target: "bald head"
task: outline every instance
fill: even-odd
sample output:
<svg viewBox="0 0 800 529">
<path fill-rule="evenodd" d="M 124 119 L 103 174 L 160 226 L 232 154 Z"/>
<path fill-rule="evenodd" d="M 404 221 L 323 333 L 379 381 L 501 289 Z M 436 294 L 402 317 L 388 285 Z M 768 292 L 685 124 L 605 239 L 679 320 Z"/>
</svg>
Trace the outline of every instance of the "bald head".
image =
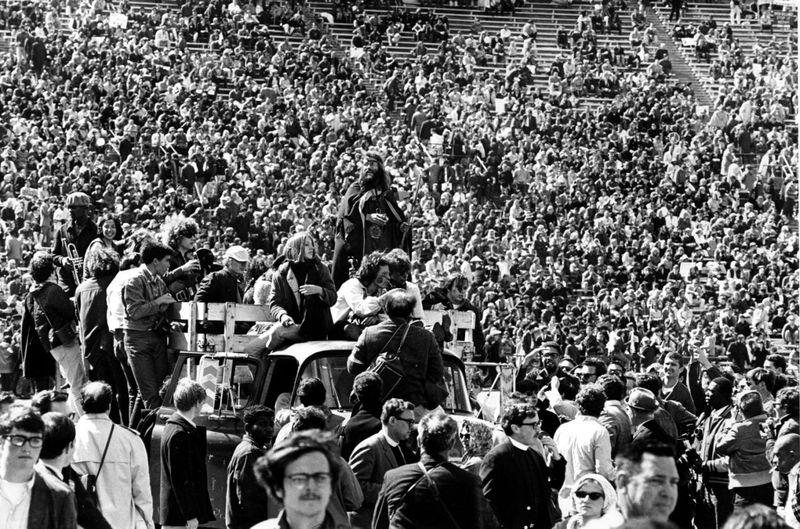
<svg viewBox="0 0 800 529">
<path fill-rule="evenodd" d="M 773 465 L 780 472 L 784 474 L 788 474 L 792 467 L 800 461 L 800 435 L 796 434 L 787 434 L 778 438 L 774 446 L 772 459 Z"/>
<path fill-rule="evenodd" d="M 86 383 L 81 390 L 81 399 L 83 408 L 86 413 L 107 413 L 110 411 L 113 392 L 109 384 L 99 381 Z"/>
</svg>

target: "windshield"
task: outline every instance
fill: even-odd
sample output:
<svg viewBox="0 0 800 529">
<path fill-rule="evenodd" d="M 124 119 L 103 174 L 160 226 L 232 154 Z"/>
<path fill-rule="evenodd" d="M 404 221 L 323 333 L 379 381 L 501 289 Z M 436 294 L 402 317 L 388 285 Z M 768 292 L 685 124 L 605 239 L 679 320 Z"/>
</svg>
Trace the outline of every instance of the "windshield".
<svg viewBox="0 0 800 529">
<path fill-rule="evenodd" d="M 350 393 L 352 389 L 354 376 L 349 373 L 346 367 L 349 351 L 329 351 L 308 361 L 301 375 L 301 379 L 316 377 L 322 381 L 326 389 L 326 406 L 335 409 L 351 410 Z M 449 394 L 443 406 L 449 412 L 458 412 L 471 413 L 467 390 L 463 373 L 454 359 L 446 357 L 444 362 L 445 372 L 445 382 Z M 296 395 L 293 404 L 295 406 L 299 405 L 299 401 Z"/>
</svg>

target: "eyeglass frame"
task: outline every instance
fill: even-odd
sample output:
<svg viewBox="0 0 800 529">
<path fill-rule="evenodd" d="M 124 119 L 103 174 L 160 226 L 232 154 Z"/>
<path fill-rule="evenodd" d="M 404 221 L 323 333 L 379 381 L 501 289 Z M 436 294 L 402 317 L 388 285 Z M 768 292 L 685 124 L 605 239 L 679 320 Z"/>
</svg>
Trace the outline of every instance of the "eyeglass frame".
<svg viewBox="0 0 800 529">
<path fill-rule="evenodd" d="M 11 445 L 21 449 L 25 444 L 29 444 L 30 447 L 35 449 L 43 446 L 43 436 L 36 436 L 28 437 L 24 435 L 18 434 L 7 434 L 0 436 L 0 438 L 8 439 Z M 15 442 L 15 439 L 22 439 L 22 442 L 20 443 Z"/>
<path fill-rule="evenodd" d="M 320 486 L 331 483 L 332 479 L 332 474 L 329 472 L 305 473 L 299 473 L 289 474 L 284 476 L 284 481 L 288 480 L 293 487 L 300 489 L 308 486 L 309 482 L 313 481 L 316 486 Z"/>
<path fill-rule="evenodd" d="M 399 416 L 394 416 L 394 417 L 397 421 L 401 421 L 406 423 L 407 424 L 409 428 L 414 428 L 412 427 L 416 426 L 417 422 L 415 418 L 406 419 Z"/>
</svg>

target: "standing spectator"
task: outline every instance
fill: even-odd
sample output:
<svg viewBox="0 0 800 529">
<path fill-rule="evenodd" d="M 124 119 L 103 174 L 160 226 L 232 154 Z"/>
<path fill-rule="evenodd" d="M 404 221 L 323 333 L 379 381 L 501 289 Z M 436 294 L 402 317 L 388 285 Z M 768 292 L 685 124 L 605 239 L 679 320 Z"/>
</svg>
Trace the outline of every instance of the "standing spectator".
<svg viewBox="0 0 800 529">
<path fill-rule="evenodd" d="M 114 529 L 153 529 L 153 503 L 150 486 L 150 475 L 146 448 L 137 433 L 122 426 L 114 425 L 109 416 L 114 395 L 111 386 L 104 382 L 90 382 L 80 392 L 86 414 L 77 422 L 74 453 L 72 458 L 74 466 L 80 473 L 96 475 L 99 507 L 103 515 Z"/>
<path fill-rule="evenodd" d="M 466 276 L 460 273 L 456 273 L 448 276 L 442 288 L 434 291 L 423 300 L 423 308 L 430 310 L 452 310 L 466 312 L 473 312 L 475 316 L 475 326 L 472 332 L 473 351 L 476 356 L 482 357 L 484 350 L 485 339 L 480 321 L 481 317 L 479 310 L 466 298 L 470 283 Z M 455 337 L 457 341 L 463 338 Z"/>
<path fill-rule="evenodd" d="M 772 506 L 774 490 L 771 481 L 770 464 L 766 457 L 766 440 L 760 435 L 768 416 L 764 412 L 760 395 L 753 390 L 739 396 L 737 408 L 743 419 L 728 426 L 717 445 L 717 453 L 729 456 L 728 469 L 730 488 L 734 496 L 734 505 L 740 507 L 759 503 Z"/>
<path fill-rule="evenodd" d="M 65 415 L 57 412 L 51 412 L 41 415 L 45 428 L 43 434 L 43 442 L 39 460 L 36 465 L 38 472 L 45 476 L 49 476 L 63 482 L 71 489 L 75 496 L 77 516 L 77 522 L 82 529 L 112 529 L 100 510 L 93 502 L 82 481 L 83 476 L 76 472 L 70 465 L 72 460 L 75 447 L 76 428 L 72 421 Z"/>
<path fill-rule="evenodd" d="M 792 529 L 800 529 L 800 447 L 800 434 L 789 434 L 780 438 L 776 443 L 772 458 L 773 465 L 780 474 L 787 475 L 789 487 L 785 504 L 776 504 L 778 512 Z"/>
<path fill-rule="evenodd" d="M 687 386 L 680 381 L 680 376 L 683 365 L 683 361 L 682 356 L 678 353 L 668 353 L 665 358 L 664 363 L 664 373 L 662 381 L 661 395 L 663 399 L 678 402 L 684 406 L 690 413 L 695 414 L 696 408 L 691 395 Z"/>
<path fill-rule="evenodd" d="M 207 480 L 206 431 L 194 422 L 206 398 L 206 393 L 201 385 L 188 379 L 183 379 L 178 382 L 173 398 L 177 411 L 167 420 L 161 443 L 160 451 L 161 463 L 159 520 L 163 528 L 179 528 L 197 529 L 199 525 L 215 519 L 209 496 Z"/>
<path fill-rule="evenodd" d="M 124 346 L 138 387 L 146 409 L 151 410 L 158 408 L 162 403 L 158 392 L 168 373 L 168 363 L 166 353 L 168 324 L 167 317 L 167 310 L 176 300 L 168 291 L 162 276 L 167 273 L 172 252 L 167 246 L 152 240 L 143 242 L 141 254 L 142 263 L 134 274 L 127 279 L 121 292 L 126 311 L 123 322 L 124 336 Z"/>
<path fill-rule="evenodd" d="M 385 294 L 386 312 L 390 319 L 377 325 L 368 328 L 362 333 L 347 360 L 348 371 L 354 375 L 366 370 L 383 351 L 398 352 L 405 375 L 400 383 L 390 395 L 384 394 L 384 398 L 393 397 L 404 399 L 414 404 L 416 417 L 421 417 L 426 409 L 431 410 L 439 406 L 448 395 L 443 383 L 444 369 L 441 354 L 433 334 L 423 327 L 412 324 L 410 320 L 415 304 L 414 298 L 407 292 L 396 289 Z"/>
<path fill-rule="evenodd" d="M 381 414 L 382 380 L 377 374 L 371 371 L 366 371 L 354 377 L 351 398 L 355 411 L 344 425 L 342 435 L 341 456 L 348 460 L 355 447 L 363 440 L 380 431 L 382 427 Z"/>
<path fill-rule="evenodd" d="M 401 445 L 407 440 L 415 425 L 414 404 L 394 398 L 385 402 L 382 409 L 381 420 L 382 426 L 381 431 L 369 437 L 357 445 L 350 457 L 349 463 L 361 487 L 364 498 L 361 508 L 352 517 L 352 522 L 355 527 L 371 527 L 373 512 L 387 471 L 405 464 L 408 458 Z"/>
<path fill-rule="evenodd" d="M 55 264 L 53 255 L 38 251 L 31 260 L 30 272 L 35 284 L 25 299 L 22 329 L 23 349 L 23 362 L 27 367 L 28 376 L 44 372 L 38 370 L 38 363 L 48 364 L 48 358 L 52 357 L 58 365 L 62 375 L 70 385 L 70 405 L 72 410 L 80 415 L 80 389 L 86 380 L 80 345 L 77 334 L 77 323 L 73 304 L 66 294 L 55 282 Z"/>
<path fill-rule="evenodd" d="M 708 385 L 706 392 L 706 410 L 698 419 L 696 435 L 696 450 L 702 462 L 701 477 L 703 489 L 707 494 L 714 512 L 709 514 L 709 519 L 704 521 L 714 528 L 721 529 L 733 510 L 733 495 L 729 489 L 728 466 L 728 458 L 718 453 L 718 444 L 725 429 L 725 423 L 731 419 L 733 410 L 732 401 L 733 384 L 726 378 L 719 377 L 712 380 Z"/>
<path fill-rule="evenodd" d="M 73 276 L 73 270 L 76 265 L 70 258 L 68 252 L 68 245 L 74 244 L 78 255 L 82 260 L 86 253 L 91 242 L 95 240 L 98 234 L 97 226 L 89 217 L 90 197 L 83 192 L 75 192 L 67 196 L 66 205 L 69 211 L 70 220 L 56 231 L 53 253 L 56 257 L 56 263 L 59 267 L 59 284 L 71 298 L 74 294 L 77 285 Z M 79 278 L 83 271 L 79 269 Z"/>
<path fill-rule="evenodd" d="M 349 278 L 350 262 L 351 258 L 356 269 L 365 255 L 377 250 L 388 250 L 399 248 L 411 253 L 411 233 L 405 234 L 408 225 L 405 214 L 397 202 L 397 192 L 392 186 L 392 177 L 384 168 L 383 159 L 377 154 L 371 153 L 365 156 L 359 167 L 359 179 L 349 187 L 343 196 L 338 215 L 335 231 L 335 247 L 333 261 L 333 277 L 337 288 Z"/>
<path fill-rule="evenodd" d="M 245 433 L 241 441 L 235 449 L 228 465 L 227 476 L 226 529 L 248 529 L 254 525 L 269 518 L 267 502 L 263 490 L 257 482 L 254 466 L 257 460 L 264 455 L 272 440 L 273 434 L 274 412 L 266 406 L 252 406 L 245 410 L 243 418 Z"/>
<path fill-rule="evenodd" d="M 476 475 L 480 476 L 480 468 L 486 455 L 492 447 L 493 441 L 493 430 L 486 422 L 470 417 L 466 417 L 462 423 L 460 428 L 459 435 L 463 449 L 463 454 L 460 467 Z"/>
<path fill-rule="evenodd" d="M 597 381 L 607 398 L 598 421 L 608 430 L 611 447 L 611 456 L 613 460 L 618 454 L 626 452 L 632 440 L 632 426 L 630 417 L 623 405 L 626 391 L 626 385 L 618 376 L 604 375 Z"/>
<path fill-rule="evenodd" d="M 775 400 L 773 396 L 773 392 L 775 381 L 775 374 L 764 368 L 758 368 L 750 369 L 745 376 L 747 384 L 750 389 L 759 393 L 765 413 L 770 417 L 774 415 L 774 406 Z"/>
<path fill-rule="evenodd" d="M 328 440 L 322 432 L 313 431 L 297 432 L 274 447 L 264 456 L 257 461 L 254 471 L 259 481 L 269 494 L 281 503 L 283 508 L 276 519 L 271 519 L 256 525 L 251 529 L 301 529 L 309 527 L 318 527 L 322 529 L 336 529 L 336 524 L 328 513 L 327 508 L 332 495 L 332 484 L 337 481 L 339 468 L 329 447 Z"/>
<path fill-rule="evenodd" d="M 566 461 L 565 474 L 561 497 L 565 499 L 576 478 L 586 473 L 600 474 L 609 480 L 613 480 L 613 469 L 611 457 L 611 448 L 609 432 L 598 420 L 603 411 L 606 398 L 601 387 L 593 384 L 582 387 L 575 400 L 579 412 L 574 420 L 562 424 L 557 430 L 553 439 L 558 451 Z"/>
<path fill-rule="evenodd" d="M 485 457 L 480 471 L 484 493 L 502 527 L 509 529 L 522 529 L 526 527 L 536 529 L 550 529 L 561 517 L 558 507 L 552 499 L 550 490 L 560 488 L 564 480 L 565 460 L 561 457 L 553 440 L 545 435 L 540 441 L 544 448 L 544 455 L 532 448 L 536 443 L 541 425 L 535 405 L 523 402 L 516 402 L 506 406 L 501 418 L 501 425 L 508 439 L 491 450 Z"/>
<path fill-rule="evenodd" d="M 580 529 L 590 526 L 590 522 L 616 509 L 617 496 L 613 486 L 606 478 L 599 474 L 587 473 L 577 479 L 569 493 L 567 513 L 571 516 L 555 526 L 555 529 Z"/>
<path fill-rule="evenodd" d="M 250 257 L 247 249 L 239 245 L 230 247 L 226 250 L 223 259 L 224 269 L 209 273 L 198 285 L 194 300 L 200 302 L 211 302 L 222 303 L 227 302 L 242 303 L 244 292 L 244 276 Z"/>
<path fill-rule="evenodd" d="M 0 418 L 0 487 L 4 492 L 0 496 L 0 513 L 4 513 L 4 529 L 77 529 L 77 521 L 74 494 L 64 483 L 35 471 L 35 466 L 41 452 L 45 427 L 41 417 L 30 407 L 22 406 L 11 410 Z"/>
<path fill-rule="evenodd" d="M 372 525 L 373 529 L 404 528 L 446 528 L 479 529 L 483 527 L 481 492 L 480 480 L 477 476 L 449 462 L 448 457 L 458 431 L 458 425 L 454 419 L 444 414 L 430 413 L 423 417 L 418 428 L 421 456 L 419 464 L 407 464 L 391 470 L 386 475 L 377 502 Z"/>
<path fill-rule="evenodd" d="M 600 519 L 601 527 L 618 528 L 630 519 L 644 517 L 663 523 L 667 522 L 677 504 L 679 476 L 675 462 L 675 451 L 671 445 L 645 442 L 641 443 L 634 442 L 628 452 L 619 456 L 616 461 L 616 478 L 615 482 L 618 510 L 612 510 Z"/>
<path fill-rule="evenodd" d="M 114 421 L 125 425 L 129 425 L 128 404 L 128 388 L 123 369 L 114 354 L 113 337 L 108 327 L 107 310 L 107 288 L 118 272 L 118 262 L 115 254 L 102 247 L 95 253 L 88 270 L 88 278 L 76 288 L 75 301 L 79 322 L 80 334 L 84 352 L 84 357 L 89 367 L 88 378 L 93 381 L 104 381 L 114 389 L 114 395 L 111 416 Z"/>
<path fill-rule="evenodd" d="M 654 393 L 646 388 L 634 388 L 631 392 L 626 400 L 626 404 L 630 411 L 633 430 L 633 442 L 652 442 L 656 441 L 661 443 L 673 445 L 677 440 L 676 436 L 664 429 L 655 418 L 655 413 L 659 408 Z"/>
</svg>

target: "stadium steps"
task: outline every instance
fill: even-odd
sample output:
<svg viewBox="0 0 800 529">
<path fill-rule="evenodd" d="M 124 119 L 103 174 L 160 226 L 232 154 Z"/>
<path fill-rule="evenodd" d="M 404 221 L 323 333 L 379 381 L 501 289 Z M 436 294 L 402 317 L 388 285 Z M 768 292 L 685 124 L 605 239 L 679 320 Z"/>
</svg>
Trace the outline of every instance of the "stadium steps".
<svg viewBox="0 0 800 529">
<path fill-rule="evenodd" d="M 686 60 L 678 45 L 676 44 L 663 20 L 659 16 L 652 7 L 648 7 L 646 10 L 647 21 L 655 28 L 659 43 L 663 43 L 669 54 L 669 58 L 672 64 L 672 75 L 676 77 L 681 82 L 691 86 L 698 104 L 711 108 L 713 101 L 707 89 L 701 81 L 695 70 Z"/>
</svg>

